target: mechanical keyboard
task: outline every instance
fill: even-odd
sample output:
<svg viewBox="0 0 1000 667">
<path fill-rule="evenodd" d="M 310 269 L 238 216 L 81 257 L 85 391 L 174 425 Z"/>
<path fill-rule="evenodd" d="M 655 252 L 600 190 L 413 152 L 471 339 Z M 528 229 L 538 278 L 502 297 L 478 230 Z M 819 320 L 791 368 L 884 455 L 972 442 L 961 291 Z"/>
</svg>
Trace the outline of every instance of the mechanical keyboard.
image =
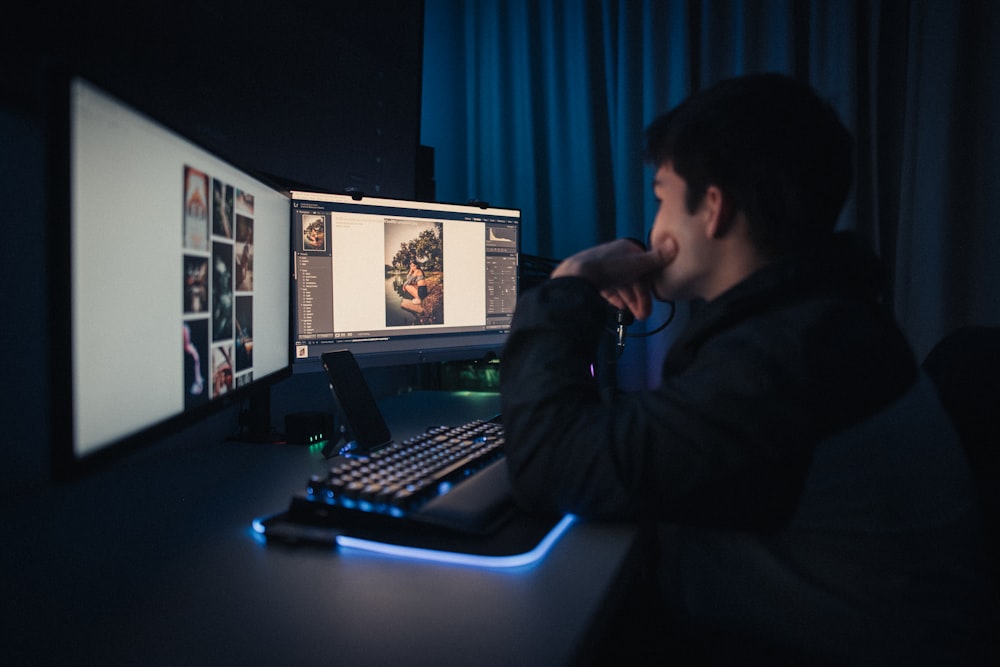
<svg viewBox="0 0 1000 667">
<path fill-rule="evenodd" d="M 392 442 L 366 455 L 338 457 L 326 475 L 311 477 L 305 493 L 311 500 L 367 512 L 382 513 L 402 517 L 417 509 L 427 501 L 448 491 L 454 484 L 503 456 L 503 429 L 499 423 L 475 421 L 458 427 L 434 427 L 419 436 L 398 443 Z"/>
<path fill-rule="evenodd" d="M 328 473 L 311 476 L 303 490 L 293 496 L 288 518 L 299 523 L 332 526 L 363 523 L 390 525 L 395 522 L 432 524 L 465 533 L 486 533 L 497 527 L 513 510 L 504 457 L 504 436 L 502 424 L 497 421 L 476 421 L 453 427 L 433 427 L 418 436 L 398 442 L 392 441 L 361 454 L 348 451 L 331 459 Z"/>
</svg>

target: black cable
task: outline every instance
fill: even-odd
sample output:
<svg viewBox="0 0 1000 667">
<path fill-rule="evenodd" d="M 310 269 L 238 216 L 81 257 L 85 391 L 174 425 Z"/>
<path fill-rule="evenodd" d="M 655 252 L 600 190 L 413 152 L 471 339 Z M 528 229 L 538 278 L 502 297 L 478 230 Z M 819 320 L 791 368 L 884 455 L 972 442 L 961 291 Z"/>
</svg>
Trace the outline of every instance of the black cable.
<svg viewBox="0 0 1000 667">
<path fill-rule="evenodd" d="M 656 334 L 660 332 L 670 324 L 674 318 L 676 310 L 675 302 L 671 301 L 665 301 L 670 307 L 670 312 L 666 320 L 653 330 L 644 332 L 639 334 L 628 334 L 629 337 L 638 338 L 648 337 Z"/>
<path fill-rule="evenodd" d="M 634 318 L 628 310 L 621 310 L 615 309 L 615 320 L 616 328 L 607 332 L 615 336 L 615 359 L 619 358 L 622 354 L 624 350 L 626 338 L 630 337 L 635 338 L 642 338 L 651 336 L 660 332 L 668 326 L 674 318 L 676 311 L 676 307 L 674 301 L 665 301 L 670 307 L 670 312 L 665 321 L 655 328 L 655 329 L 638 334 L 629 334 L 626 328 L 634 322 Z"/>
</svg>

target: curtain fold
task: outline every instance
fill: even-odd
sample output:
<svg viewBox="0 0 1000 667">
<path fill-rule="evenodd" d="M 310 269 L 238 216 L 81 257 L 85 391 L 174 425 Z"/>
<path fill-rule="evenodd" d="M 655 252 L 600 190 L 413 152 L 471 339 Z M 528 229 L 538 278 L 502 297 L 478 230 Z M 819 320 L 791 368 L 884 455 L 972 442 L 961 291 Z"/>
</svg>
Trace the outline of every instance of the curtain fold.
<svg viewBox="0 0 1000 667">
<path fill-rule="evenodd" d="M 1000 325 L 1000 231 L 988 218 L 1000 203 L 1000 131 L 1000 47 L 990 36 L 1000 33 L 1000 13 L 991 2 L 758 0 L 426 0 L 422 125 L 422 142 L 435 148 L 438 199 L 449 201 L 476 199 L 523 209 L 523 245 L 526 253 L 559 259 L 590 245 L 621 236 L 645 237 L 656 208 L 649 187 L 653 173 L 642 161 L 643 130 L 649 122 L 697 89 L 729 76 L 760 71 L 778 71 L 806 79 L 835 106 L 857 139 L 855 185 L 839 225 L 862 232 L 888 264 L 892 308 L 921 356 L 946 332 L 967 323 Z M 682 318 L 654 340 L 634 339 L 622 360 L 626 386 L 655 385 L 658 361 L 682 323 Z"/>
</svg>

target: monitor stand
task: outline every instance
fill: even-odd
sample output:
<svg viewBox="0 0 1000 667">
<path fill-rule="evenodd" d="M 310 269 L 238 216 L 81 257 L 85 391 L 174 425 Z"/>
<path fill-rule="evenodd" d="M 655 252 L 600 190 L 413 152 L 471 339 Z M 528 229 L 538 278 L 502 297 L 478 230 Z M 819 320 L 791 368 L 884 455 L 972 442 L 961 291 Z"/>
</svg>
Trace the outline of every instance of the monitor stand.
<svg viewBox="0 0 1000 667">
<path fill-rule="evenodd" d="M 271 403 L 270 386 L 263 386 L 253 389 L 240 412 L 239 419 L 241 429 L 239 434 L 231 439 L 242 442 L 269 444 L 283 443 L 285 439 L 284 434 L 276 432 L 271 426 Z"/>
</svg>

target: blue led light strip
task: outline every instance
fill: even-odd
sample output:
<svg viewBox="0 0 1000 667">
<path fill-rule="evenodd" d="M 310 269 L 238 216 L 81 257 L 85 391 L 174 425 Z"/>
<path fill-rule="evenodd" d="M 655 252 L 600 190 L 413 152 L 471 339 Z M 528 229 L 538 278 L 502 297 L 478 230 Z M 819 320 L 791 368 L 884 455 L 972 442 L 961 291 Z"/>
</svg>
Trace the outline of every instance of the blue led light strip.
<svg viewBox="0 0 1000 667">
<path fill-rule="evenodd" d="M 491 556 L 418 548 L 368 540 L 342 535 L 336 537 L 336 544 L 342 549 L 367 551 L 391 556 L 468 566 L 503 569 L 529 566 L 540 562 L 554 545 L 577 519 L 574 515 L 565 515 L 534 548 L 525 553 L 505 556 Z"/>
<path fill-rule="evenodd" d="M 258 535 L 262 537 L 266 536 L 266 529 L 264 524 L 268 517 L 261 517 L 253 519 L 251 525 L 252 529 L 255 535 Z"/>
</svg>

